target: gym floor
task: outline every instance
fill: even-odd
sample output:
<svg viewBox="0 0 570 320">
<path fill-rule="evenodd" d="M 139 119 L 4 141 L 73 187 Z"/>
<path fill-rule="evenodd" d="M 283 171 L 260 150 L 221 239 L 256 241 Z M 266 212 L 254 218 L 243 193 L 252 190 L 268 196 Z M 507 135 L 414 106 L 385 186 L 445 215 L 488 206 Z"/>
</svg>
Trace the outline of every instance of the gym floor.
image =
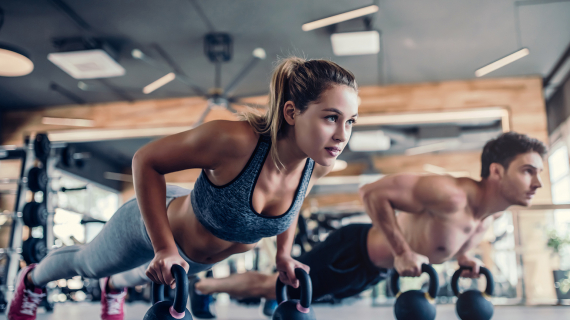
<svg viewBox="0 0 570 320">
<path fill-rule="evenodd" d="M 359 320 L 394 319 L 392 307 L 372 307 L 365 301 L 359 301 L 352 304 L 346 305 L 329 306 L 319 305 L 314 307 L 317 319 L 345 320 L 350 319 Z M 570 306 L 540 306 L 536 307 L 514 306 L 496 306 L 493 320 L 522 320 L 526 319 L 555 320 L 567 319 L 570 315 Z M 44 308 L 39 308 L 37 320 L 50 320 L 71 319 L 94 320 L 99 319 L 100 305 L 96 303 L 66 303 L 57 305 L 52 313 L 45 313 Z M 246 307 L 232 303 L 223 305 L 217 304 L 216 309 L 219 320 L 263 320 L 268 318 L 261 316 L 259 307 Z M 125 320 L 141 320 L 149 306 L 144 303 L 138 303 L 126 304 L 126 315 Z M 458 319 L 455 313 L 454 305 L 437 305 L 437 320 L 453 320 Z"/>
</svg>

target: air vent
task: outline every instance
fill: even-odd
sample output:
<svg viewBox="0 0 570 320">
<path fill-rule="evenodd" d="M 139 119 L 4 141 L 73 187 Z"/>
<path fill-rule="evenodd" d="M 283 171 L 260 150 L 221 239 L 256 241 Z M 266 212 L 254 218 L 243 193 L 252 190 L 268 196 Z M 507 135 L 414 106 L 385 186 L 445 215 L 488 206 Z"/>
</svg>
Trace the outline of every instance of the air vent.
<svg viewBox="0 0 570 320">
<path fill-rule="evenodd" d="M 93 49 L 91 50 L 87 50 L 67 52 L 53 53 L 48 54 L 48 60 L 49 60 L 71 76 L 76 79 L 88 79 L 105 78 L 121 76 L 125 74 L 125 69 L 119 64 L 105 51 L 101 49 Z"/>
</svg>

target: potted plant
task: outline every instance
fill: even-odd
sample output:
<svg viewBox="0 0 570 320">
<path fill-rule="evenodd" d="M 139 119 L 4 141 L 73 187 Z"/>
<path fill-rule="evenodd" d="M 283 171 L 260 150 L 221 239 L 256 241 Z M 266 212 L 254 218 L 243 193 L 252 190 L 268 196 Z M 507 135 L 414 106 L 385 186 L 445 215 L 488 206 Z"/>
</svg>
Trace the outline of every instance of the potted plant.
<svg viewBox="0 0 570 320">
<path fill-rule="evenodd" d="M 554 280 L 554 284 L 556 291 L 557 296 L 559 303 L 564 299 L 570 299 L 570 270 L 553 270 Z M 563 236 L 559 234 L 556 230 L 551 230 L 548 234 L 548 239 L 547 246 L 551 248 L 556 255 L 560 258 L 564 253 L 566 246 L 570 245 L 570 235 Z"/>
</svg>

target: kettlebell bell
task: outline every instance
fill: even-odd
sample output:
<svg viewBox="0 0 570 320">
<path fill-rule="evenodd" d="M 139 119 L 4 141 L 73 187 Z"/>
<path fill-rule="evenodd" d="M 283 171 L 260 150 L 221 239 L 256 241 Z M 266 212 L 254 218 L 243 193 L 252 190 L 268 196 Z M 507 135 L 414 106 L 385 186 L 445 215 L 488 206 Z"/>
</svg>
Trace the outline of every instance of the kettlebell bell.
<svg viewBox="0 0 570 320">
<path fill-rule="evenodd" d="M 437 295 L 439 287 L 439 281 L 438 274 L 432 266 L 427 264 L 422 264 L 422 273 L 426 273 L 430 276 L 429 287 L 427 292 L 419 290 L 412 290 L 401 293 L 399 283 L 399 275 L 395 270 L 391 278 L 391 287 L 392 291 L 397 298 L 395 303 L 394 310 L 396 319 L 401 320 L 434 320 L 436 315 L 435 298 Z"/>
<path fill-rule="evenodd" d="M 316 318 L 314 312 L 310 306 L 312 298 L 312 284 L 309 276 L 303 269 L 297 268 L 295 270 L 295 274 L 300 283 L 300 300 L 295 299 L 287 300 L 286 293 L 286 286 L 277 278 L 276 291 L 277 301 L 279 304 L 274 313 L 272 319 L 275 320 L 315 320 Z"/>
<path fill-rule="evenodd" d="M 492 318 L 494 312 L 493 305 L 489 300 L 493 293 L 494 289 L 494 281 L 491 272 L 486 268 L 480 266 L 480 273 L 486 277 L 487 283 L 484 293 L 478 290 L 470 290 L 460 293 L 458 283 L 462 270 L 471 270 L 471 267 L 461 266 L 453 275 L 451 281 L 451 286 L 454 293 L 458 298 L 456 305 L 456 311 L 459 318 L 463 320 L 488 320 Z"/>
<path fill-rule="evenodd" d="M 176 282 L 176 286 L 174 298 L 174 302 L 164 301 L 164 286 L 161 284 L 152 283 L 152 307 L 148 310 L 143 319 L 144 320 L 192 320 L 193 318 L 190 312 L 186 309 L 186 305 L 188 298 L 188 280 L 187 275 L 183 267 L 179 265 L 173 265 L 171 268 L 171 272 L 174 277 Z"/>
</svg>

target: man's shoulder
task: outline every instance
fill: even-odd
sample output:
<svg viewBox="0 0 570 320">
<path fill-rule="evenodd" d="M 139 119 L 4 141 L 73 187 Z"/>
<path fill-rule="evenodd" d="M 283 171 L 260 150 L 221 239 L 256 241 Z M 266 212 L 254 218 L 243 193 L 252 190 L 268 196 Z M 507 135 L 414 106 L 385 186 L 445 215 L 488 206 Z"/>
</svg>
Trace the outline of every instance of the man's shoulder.
<svg viewBox="0 0 570 320">
<path fill-rule="evenodd" d="M 447 211 L 454 212 L 459 211 L 467 205 L 472 186 L 477 184 L 474 180 L 467 178 L 459 178 L 448 175 L 427 175 L 421 177 L 418 186 L 421 192 L 426 194 L 428 202 Z"/>
<path fill-rule="evenodd" d="M 476 183 L 473 179 L 461 177 L 456 177 L 449 175 L 445 175 L 431 174 L 429 175 L 424 175 L 418 176 L 418 181 L 423 185 L 432 186 L 439 189 L 442 188 L 450 192 L 455 191 L 460 191 L 464 189 L 469 187 L 472 183 Z"/>
</svg>

